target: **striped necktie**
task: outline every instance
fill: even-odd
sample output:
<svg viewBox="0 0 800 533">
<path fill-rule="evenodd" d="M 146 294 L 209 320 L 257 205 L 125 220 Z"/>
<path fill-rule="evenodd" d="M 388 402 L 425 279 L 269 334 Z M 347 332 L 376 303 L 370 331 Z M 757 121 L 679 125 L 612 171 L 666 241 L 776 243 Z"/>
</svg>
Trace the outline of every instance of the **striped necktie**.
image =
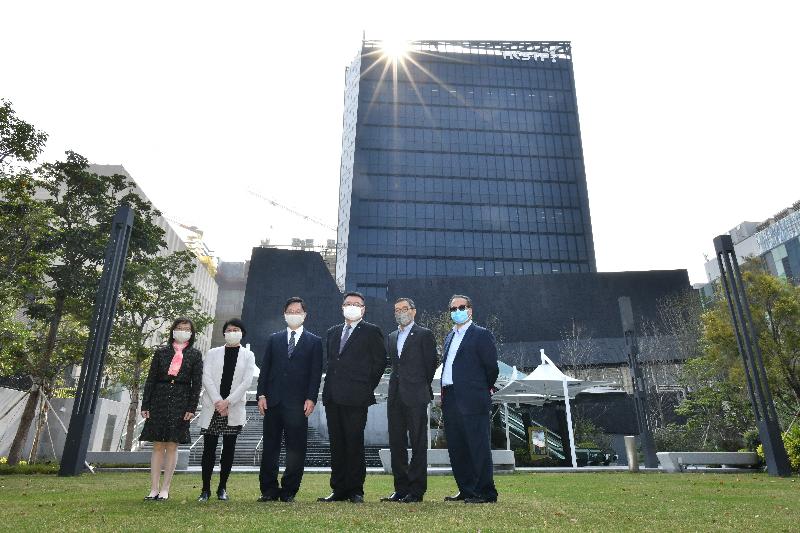
<svg viewBox="0 0 800 533">
<path fill-rule="evenodd" d="M 290 336 L 289 343 L 287 348 L 288 352 L 288 356 L 291 358 L 292 355 L 295 348 L 295 342 L 296 342 L 295 338 L 296 332 L 292 331 Z"/>
</svg>

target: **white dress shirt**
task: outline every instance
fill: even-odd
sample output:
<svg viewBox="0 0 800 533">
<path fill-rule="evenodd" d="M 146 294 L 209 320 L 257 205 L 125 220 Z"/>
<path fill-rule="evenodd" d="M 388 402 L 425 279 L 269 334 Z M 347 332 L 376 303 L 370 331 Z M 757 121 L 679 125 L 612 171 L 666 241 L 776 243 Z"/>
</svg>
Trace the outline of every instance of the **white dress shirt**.
<svg viewBox="0 0 800 533">
<path fill-rule="evenodd" d="M 445 365 L 442 372 L 442 386 L 446 386 L 453 385 L 452 369 L 452 365 L 465 333 L 472 323 L 472 320 L 469 320 L 461 326 L 456 325 L 453 329 L 453 334 L 447 356 Z"/>
<path fill-rule="evenodd" d="M 304 330 L 303 326 L 301 324 L 295 331 L 295 345 L 296 347 L 302 334 Z M 287 327 L 287 347 L 291 339 L 291 334 L 293 330 L 291 328 Z"/>
</svg>

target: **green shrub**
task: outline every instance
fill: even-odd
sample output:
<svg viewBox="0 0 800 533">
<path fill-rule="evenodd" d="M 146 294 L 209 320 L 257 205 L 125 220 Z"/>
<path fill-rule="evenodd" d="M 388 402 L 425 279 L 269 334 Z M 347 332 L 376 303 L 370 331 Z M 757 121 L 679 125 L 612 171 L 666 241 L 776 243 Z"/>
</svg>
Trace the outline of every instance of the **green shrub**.
<svg viewBox="0 0 800 533">
<path fill-rule="evenodd" d="M 800 426 L 793 426 L 790 430 L 782 435 L 783 442 L 787 453 L 792 470 L 796 472 L 800 472 Z M 759 444 L 756 451 L 761 459 L 764 460 L 763 444 Z"/>
<path fill-rule="evenodd" d="M 19 464 L 11 466 L 6 463 L 0 463 L 0 475 L 9 475 L 20 474 L 24 475 L 37 474 L 57 474 L 59 470 L 59 464 L 52 462 L 30 464 L 21 460 Z"/>
</svg>

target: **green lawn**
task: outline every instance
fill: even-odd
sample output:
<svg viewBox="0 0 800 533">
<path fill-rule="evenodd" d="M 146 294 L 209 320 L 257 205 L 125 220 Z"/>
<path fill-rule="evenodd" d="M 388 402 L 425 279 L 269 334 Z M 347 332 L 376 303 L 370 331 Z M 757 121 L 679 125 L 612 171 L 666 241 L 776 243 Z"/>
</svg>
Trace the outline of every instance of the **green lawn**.
<svg viewBox="0 0 800 533">
<path fill-rule="evenodd" d="M 800 479 L 773 478 L 763 474 L 732 475 L 690 474 L 634 474 L 624 473 L 568 474 L 523 473 L 495 476 L 500 496 L 498 504 L 469 506 L 462 503 L 444 503 L 441 498 L 456 491 L 451 476 L 431 476 L 425 504 L 378 503 L 378 498 L 391 492 L 391 476 L 368 475 L 365 505 L 345 503 L 325 504 L 312 501 L 328 492 L 328 475 L 307 474 L 295 504 L 255 502 L 258 492 L 257 474 L 233 474 L 229 482 L 230 502 L 213 500 L 204 505 L 194 501 L 199 492 L 199 474 L 176 475 L 170 501 L 162 503 L 143 502 L 149 486 L 147 473 L 102 473 L 65 479 L 50 475 L 8 475 L 0 477 L 0 531 L 63 531 L 284 531 L 499 531 L 544 530 L 605 531 L 631 530 L 670 531 L 683 530 L 800 531 Z"/>
</svg>

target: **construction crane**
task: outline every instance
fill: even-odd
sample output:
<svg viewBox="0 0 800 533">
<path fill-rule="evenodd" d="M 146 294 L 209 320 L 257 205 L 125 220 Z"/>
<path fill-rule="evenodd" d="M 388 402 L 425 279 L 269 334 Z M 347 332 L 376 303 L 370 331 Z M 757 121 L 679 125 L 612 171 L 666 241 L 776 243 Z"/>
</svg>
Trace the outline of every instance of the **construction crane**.
<svg viewBox="0 0 800 533">
<path fill-rule="evenodd" d="M 294 210 L 271 199 L 266 197 L 259 193 L 249 188 L 248 192 L 254 196 L 276 207 L 280 208 L 301 218 L 335 232 L 337 228 L 317 219 Z"/>
</svg>

